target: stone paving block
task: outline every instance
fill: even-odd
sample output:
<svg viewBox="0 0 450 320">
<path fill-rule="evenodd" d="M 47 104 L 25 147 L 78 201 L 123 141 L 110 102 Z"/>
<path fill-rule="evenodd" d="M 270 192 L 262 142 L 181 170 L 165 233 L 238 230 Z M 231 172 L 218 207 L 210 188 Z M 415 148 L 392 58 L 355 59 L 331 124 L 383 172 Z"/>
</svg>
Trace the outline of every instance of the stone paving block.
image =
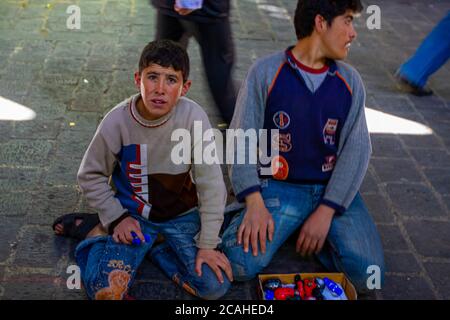
<svg viewBox="0 0 450 320">
<path fill-rule="evenodd" d="M 29 83 L 23 83 L 12 78 L 11 79 L 8 73 L 7 77 L 3 77 L 0 81 L 0 96 L 7 99 L 11 100 L 15 102 L 20 103 L 19 99 L 27 95 L 29 87 Z"/>
<path fill-rule="evenodd" d="M 385 275 L 385 282 L 382 293 L 383 299 L 388 300 L 402 300 L 406 299 L 411 300 L 432 300 L 436 299 L 436 297 L 432 290 L 430 286 L 423 277 L 398 276 L 396 275 Z"/>
<path fill-rule="evenodd" d="M 442 196 L 444 203 L 445 203 L 447 207 L 447 211 L 450 212 L 450 196 L 444 196 L 443 198 Z"/>
<path fill-rule="evenodd" d="M 376 157 L 399 158 L 406 159 L 408 156 L 401 143 L 396 136 L 390 136 L 392 135 L 387 136 L 383 135 L 384 136 L 371 135 L 371 139 L 373 151 L 372 156 Z"/>
<path fill-rule="evenodd" d="M 40 186 L 39 181 L 43 171 L 39 168 L 26 168 L 4 167 L 0 167 L 0 192 L 13 192 L 30 191 L 34 190 Z"/>
<path fill-rule="evenodd" d="M 2 217 L 2 222 L 0 225 L 0 240 L 2 244 L 0 247 L 0 262 L 5 262 L 9 257 L 11 253 L 11 250 L 17 247 L 17 236 L 23 222 L 23 217 L 13 217 L 9 216 L 7 217 Z"/>
<path fill-rule="evenodd" d="M 440 168 L 436 168 L 434 169 L 428 169 L 424 170 L 424 172 L 428 179 L 436 190 L 438 192 L 443 195 L 450 195 L 450 169 Z"/>
<path fill-rule="evenodd" d="M 9 141 L 11 132 L 13 131 L 13 127 L 12 126 L 13 122 L 11 121 L 1 121 L 0 124 L 0 144 L 5 143 L 8 141 Z"/>
<path fill-rule="evenodd" d="M 379 192 L 379 190 L 377 184 L 377 183 L 370 170 L 367 171 L 362 184 L 360 188 L 360 192 L 363 193 L 375 193 Z"/>
<path fill-rule="evenodd" d="M 405 222 L 405 227 L 412 242 L 419 254 L 428 257 L 433 257 L 450 258 L 450 222 L 421 220 L 416 221 L 411 221 Z"/>
<path fill-rule="evenodd" d="M 63 119 L 62 128 L 61 127 L 63 133 L 65 129 L 66 130 L 75 131 L 86 131 L 91 132 L 96 129 L 101 119 L 100 111 L 96 110 L 95 112 L 88 112 L 70 111 L 66 112 Z"/>
<path fill-rule="evenodd" d="M 74 89 L 74 84 L 64 85 L 54 85 L 51 81 L 49 84 L 44 82 L 39 82 L 29 88 L 29 98 L 44 100 L 54 103 L 55 102 L 63 103 L 67 106 L 70 105 L 69 103 L 72 97 L 72 93 Z M 48 74 L 45 75 L 48 76 Z"/>
<path fill-rule="evenodd" d="M 450 109 L 446 107 L 445 102 L 441 102 L 439 101 L 440 104 L 434 105 L 432 107 L 428 105 L 417 105 L 417 107 L 416 107 L 427 121 L 431 123 L 438 122 L 440 122 L 450 124 Z"/>
<path fill-rule="evenodd" d="M 413 161 L 407 158 L 403 159 L 371 158 L 371 165 L 374 167 L 377 174 L 381 181 L 382 182 L 422 182 L 423 180 L 421 176 L 415 166 Z"/>
<path fill-rule="evenodd" d="M 394 223 L 394 217 L 392 212 L 389 208 L 387 203 L 383 196 L 379 194 L 363 194 L 363 198 L 366 205 L 371 215 L 376 223 Z"/>
<path fill-rule="evenodd" d="M 401 135 L 400 138 L 408 148 L 443 148 L 444 146 L 441 142 L 436 136 L 435 134 L 431 135 L 421 135 L 423 136 L 415 135 Z"/>
<path fill-rule="evenodd" d="M 86 131 L 77 131 L 68 129 L 63 131 L 58 135 L 57 140 L 56 153 L 54 154 L 58 157 L 68 157 L 74 160 L 81 160 L 89 145 L 95 133 L 95 127 L 88 131 L 86 127 Z"/>
<path fill-rule="evenodd" d="M 450 155 L 448 151 L 444 149 L 411 149 L 410 151 L 415 159 L 419 164 L 421 166 L 426 167 L 443 168 L 447 168 L 450 172 Z"/>
<path fill-rule="evenodd" d="M 450 299 L 450 263 L 425 262 L 424 265 L 430 277 L 434 284 L 437 288 L 443 299 L 448 300 Z"/>
<path fill-rule="evenodd" d="M 83 286 L 79 289 L 68 289 L 66 283 L 63 284 L 58 286 L 57 286 L 53 294 L 53 298 L 56 300 L 80 300 L 84 301 L 89 300 L 89 299 L 86 293 L 83 288 Z"/>
<path fill-rule="evenodd" d="M 102 100 L 102 94 L 85 90 L 84 90 L 80 92 L 74 92 L 73 98 L 73 102 L 69 109 L 69 110 L 73 111 L 84 112 L 98 112 L 101 110 Z"/>
<path fill-rule="evenodd" d="M 30 193 L 28 190 L 23 192 L 12 190 L 6 191 L 8 192 L 3 192 L 1 197 L 2 201 L 0 201 L 0 214 L 3 218 L 8 219 L 6 218 L 10 216 L 14 216 L 18 217 L 21 216 L 25 216 L 29 211 L 32 206 L 32 198 L 26 195 Z"/>
<path fill-rule="evenodd" d="M 24 101 L 23 105 L 31 109 L 36 113 L 36 118 L 33 120 L 40 121 L 57 121 L 62 119 L 66 111 L 67 105 L 62 102 L 51 101 L 45 100 L 38 98 L 34 98 L 30 96 Z"/>
<path fill-rule="evenodd" d="M 76 87 L 79 83 L 81 79 L 78 75 L 68 74 L 57 74 L 43 73 L 41 76 L 40 80 L 44 83 L 48 85 L 52 85 L 58 87 L 63 90 L 67 91 Z"/>
<path fill-rule="evenodd" d="M 45 166 L 48 155 L 54 143 L 44 140 L 11 140 L 0 146 L 0 163 L 10 165 L 21 166 L 19 165 L 36 167 L 39 166 Z"/>
<path fill-rule="evenodd" d="M 24 274 L 20 275 L 15 275 L 7 277 L 3 280 L 4 294 L 2 298 L 4 300 L 51 300 L 54 294 L 55 288 L 54 281 L 57 281 L 57 277 L 45 274 Z"/>
<path fill-rule="evenodd" d="M 17 246 L 15 259 L 13 260 L 14 266 L 30 267 L 34 267 L 37 265 L 42 268 L 50 268 L 54 267 L 62 256 L 68 254 L 67 246 L 61 246 L 61 243 L 56 239 L 50 226 L 24 226 L 21 231 L 22 238 Z"/>
<path fill-rule="evenodd" d="M 394 225 L 378 225 L 377 228 L 380 234 L 381 239 L 384 250 L 408 250 L 408 246 L 398 226 Z"/>
<path fill-rule="evenodd" d="M 79 85 L 75 91 L 75 95 L 80 92 L 86 91 L 100 95 L 104 94 L 111 85 L 113 76 L 110 72 L 106 72 L 100 73 L 93 69 L 87 67 L 83 73 L 80 79 Z M 109 68 L 108 71 L 112 71 Z"/>
<path fill-rule="evenodd" d="M 50 187 L 61 186 L 72 186 L 76 185 L 77 173 L 81 160 L 64 157 L 56 157 L 49 164 L 48 170 L 43 178 L 43 184 Z"/>
<path fill-rule="evenodd" d="M 32 224 L 46 226 L 49 228 L 55 219 L 61 215 L 66 213 L 70 213 L 76 211 L 76 207 L 81 194 L 75 186 L 76 182 L 74 181 L 73 185 L 69 186 L 43 187 L 41 191 L 33 195 L 33 199 L 31 200 L 32 206 L 28 211 L 27 217 L 27 221 Z"/>
<path fill-rule="evenodd" d="M 439 117 L 434 117 L 436 116 L 431 117 L 429 115 L 434 115 L 439 116 L 439 112 L 447 113 L 446 106 L 445 102 L 440 98 L 433 95 L 425 97 L 420 97 L 413 95 L 408 95 L 408 99 L 412 102 L 416 109 L 423 115 L 431 118 L 434 120 L 439 122 Z"/>
<path fill-rule="evenodd" d="M 92 71 L 98 71 L 109 72 L 114 69 L 116 61 L 117 60 L 113 57 L 109 58 L 102 57 L 104 58 L 98 57 L 93 57 L 89 58 L 86 65 L 86 69 Z"/>
<path fill-rule="evenodd" d="M 60 58 L 52 57 L 48 58 L 45 64 L 44 71 L 45 73 L 56 74 L 67 73 L 73 75 L 80 75 L 83 68 L 86 62 L 84 58 L 79 59 L 71 58 L 73 59 L 65 58 Z"/>
<path fill-rule="evenodd" d="M 421 185 L 405 184 L 387 184 L 387 190 L 388 194 L 393 201 L 393 205 L 395 209 L 400 215 L 408 217 L 438 217 L 445 216 L 446 214 L 443 208 L 438 203 L 436 198 L 427 187 Z"/>
<path fill-rule="evenodd" d="M 121 102 L 133 95 L 137 93 L 137 90 L 132 83 L 123 83 L 113 82 L 109 89 L 107 93 L 103 98 L 104 100 L 104 106 L 107 107 L 111 106 L 111 108 Z"/>
<path fill-rule="evenodd" d="M 394 253 L 390 252 L 384 252 L 386 272 L 395 273 L 415 273 L 417 274 L 421 272 L 420 266 L 417 261 L 413 254 L 409 253 L 403 253 L 398 252 Z"/>
<path fill-rule="evenodd" d="M 58 58 L 74 57 L 80 60 L 84 59 L 89 53 L 90 47 L 91 49 L 91 44 L 86 42 L 66 41 L 58 41 L 52 54 L 53 57 Z"/>
<path fill-rule="evenodd" d="M 60 123 L 52 120 L 47 121 L 45 120 L 34 120 L 30 121 L 19 122 L 14 126 L 14 130 L 11 134 L 11 138 L 16 139 L 28 139 L 33 140 L 37 139 L 46 140 L 52 140 L 56 138 L 60 129 Z"/>
</svg>

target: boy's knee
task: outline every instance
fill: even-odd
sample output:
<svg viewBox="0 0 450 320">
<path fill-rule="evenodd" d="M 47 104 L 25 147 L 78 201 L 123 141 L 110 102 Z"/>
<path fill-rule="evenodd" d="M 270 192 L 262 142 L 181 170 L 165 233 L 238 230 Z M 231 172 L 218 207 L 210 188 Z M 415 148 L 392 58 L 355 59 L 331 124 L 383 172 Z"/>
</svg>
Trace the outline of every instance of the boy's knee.
<svg viewBox="0 0 450 320">
<path fill-rule="evenodd" d="M 216 275 L 212 271 L 209 273 L 203 273 L 202 276 L 198 278 L 196 286 L 196 295 L 201 298 L 207 300 L 214 300 L 219 299 L 227 293 L 231 286 L 231 284 L 226 275 L 222 271 L 222 275 L 224 279 L 224 283 L 220 283 Z"/>
</svg>

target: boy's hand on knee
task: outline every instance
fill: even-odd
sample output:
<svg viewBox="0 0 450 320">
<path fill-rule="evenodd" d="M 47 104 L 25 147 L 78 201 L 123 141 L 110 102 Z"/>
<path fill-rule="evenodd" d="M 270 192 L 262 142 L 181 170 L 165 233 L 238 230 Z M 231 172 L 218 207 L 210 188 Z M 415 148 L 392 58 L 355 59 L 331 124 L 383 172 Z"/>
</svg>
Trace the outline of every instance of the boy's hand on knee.
<svg viewBox="0 0 450 320">
<path fill-rule="evenodd" d="M 230 281 L 233 281 L 232 270 L 231 265 L 228 259 L 222 252 L 211 249 L 199 249 L 197 253 L 196 259 L 195 270 L 199 277 L 203 276 L 202 275 L 202 264 L 205 263 L 211 268 L 216 275 L 220 283 L 224 282 L 223 276 L 221 270 L 223 270 L 227 276 Z"/>
<path fill-rule="evenodd" d="M 261 253 L 266 253 L 266 241 L 268 236 L 269 241 L 272 241 L 274 230 L 274 221 L 271 215 L 265 206 L 261 193 L 257 192 L 246 197 L 246 212 L 242 222 L 238 230 L 237 239 L 239 245 L 243 243 L 244 251 L 247 253 L 249 249 L 249 242 L 251 242 L 253 255 L 258 256 L 258 240 L 260 244 Z"/>
<path fill-rule="evenodd" d="M 120 222 L 114 229 L 113 238 L 116 243 L 121 243 L 131 245 L 133 240 L 132 232 L 134 231 L 143 244 L 145 242 L 145 238 L 142 233 L 140 225 L 138 221 L 132 217 L 127 217 Z"/>
<path fill-rule="evenodd" d="M 327 237 L 335 210 L 329 207 L 324 205 L 320 205 L 310 216 L 303 225 L 300 232 L 296 245 L 296 252 L 301 254 L 303 256 L 311 255 L 311 254 L 320 252 Z"/>
</svg>

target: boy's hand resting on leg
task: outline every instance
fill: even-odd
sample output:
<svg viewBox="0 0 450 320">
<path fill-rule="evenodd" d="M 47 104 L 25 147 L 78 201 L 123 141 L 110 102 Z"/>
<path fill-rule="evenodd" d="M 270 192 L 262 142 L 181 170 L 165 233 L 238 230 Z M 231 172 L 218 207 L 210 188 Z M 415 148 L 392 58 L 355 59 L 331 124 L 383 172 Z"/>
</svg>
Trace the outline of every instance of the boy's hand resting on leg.
<svg viewBox="0 0 450 320">
<path fill-rule="evenodd" d="M 301 228 L 299 236 L 296 245 L 296 252 L 300 252 L 302 256 L 310 255 L 313 253 L 319 253 L 321 250 L 328 234 L 332 219 L 336 210 L 324 205 L 320 205 L 308 218 Z"/>
<path fill-rule="evenodd" d="M 127 217 L 120 222 L 114 229 L 113 238 L 116 243 L 121 243 L 131 245 L 133 240 L 132 232 L 133 230 L 141 241 L 141 243 L 145 243 L 145 238 L 142 233 L 140 225 L 138 221 L 132 217 Z"/>
<path fill-rule="evenodd" d="M 225 273 L 230 281 L 233 281 L 232 270 L 230 263 L 227 257 L 222 252 L 211 249 L 199 249 L 197 253 L 196 259 L 195 270 L 199 277 L 203 276 L 202 275 L 202 264 L 205 263 L 209 266 L 216 275 L 220 283 L 223 283 L 224 281 L 221 270 L 222 269 Z"/>
<path fill-rule="evenodd" d="M 239 245 L 243 242 L 244 252 L 248 252 L 249 248 L 249 241 L 251 242 L 253 255 L 258 256 L 258 239 L 259 241 L 262 254 L 266 253 L 266 245 L 267 233 L 270 242 L 271 240 L 272 242 L 274 230 L 274 221 L 271 215 L 265 206 L 263 199 L 260 192 L 250 194 L 246 198 L 246 212 L 242 222 L 238 230 L 237 239 Z"/>
</svg>

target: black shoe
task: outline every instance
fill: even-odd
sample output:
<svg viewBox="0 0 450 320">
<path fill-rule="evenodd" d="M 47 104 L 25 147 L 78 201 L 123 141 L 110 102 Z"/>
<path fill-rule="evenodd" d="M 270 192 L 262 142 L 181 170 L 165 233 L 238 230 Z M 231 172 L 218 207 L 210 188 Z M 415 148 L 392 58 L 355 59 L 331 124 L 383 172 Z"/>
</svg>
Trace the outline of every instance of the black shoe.
<svg viewBox="0 0 450 320">
<path fill-rule="evenodd" d="M 407 79 L 399 74 L 398 70 L 394 75 L 395 78 L 403 89 L 416 96 L 429 96 L 433 94 L 433 92 L 430 88 L 420 87 L 412 83 Z"/>
</svg>

